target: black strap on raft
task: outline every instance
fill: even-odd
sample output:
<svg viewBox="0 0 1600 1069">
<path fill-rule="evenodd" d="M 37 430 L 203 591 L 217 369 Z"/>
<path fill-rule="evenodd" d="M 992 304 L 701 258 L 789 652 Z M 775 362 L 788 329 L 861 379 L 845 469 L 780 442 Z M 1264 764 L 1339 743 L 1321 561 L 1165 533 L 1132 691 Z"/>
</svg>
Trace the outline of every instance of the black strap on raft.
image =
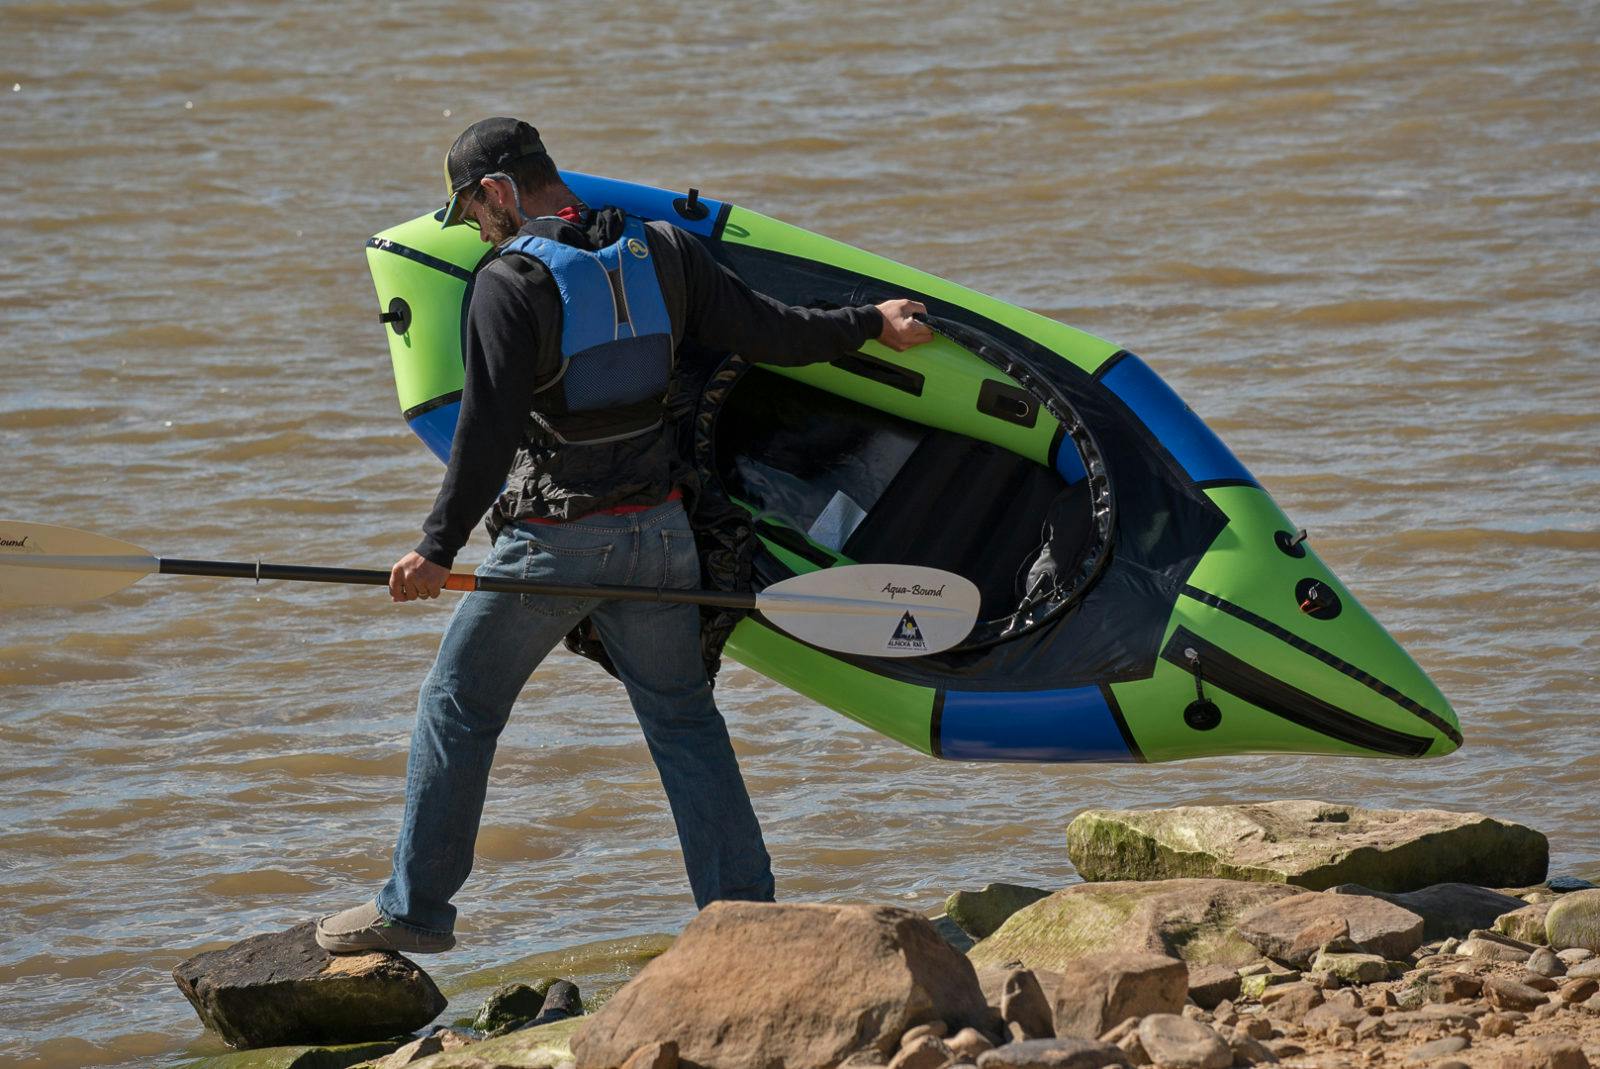
<svg viewBox="0 0 1600 1069">
<path fill-rule="evenodd" d="M 1190 665 L 1194 675 L 1196 694 L 1196 699 L 1185 708 L 1183 715 L 1186 724 L 1195 730 L 1207 731 L 1219 726 L 1221 719 L 1220 709 L 1206 697 L 1203 687 L 1203 675 L 1200 654 L 1193 647 L 1184 649 L 1184 654 Z"/>
</svg>

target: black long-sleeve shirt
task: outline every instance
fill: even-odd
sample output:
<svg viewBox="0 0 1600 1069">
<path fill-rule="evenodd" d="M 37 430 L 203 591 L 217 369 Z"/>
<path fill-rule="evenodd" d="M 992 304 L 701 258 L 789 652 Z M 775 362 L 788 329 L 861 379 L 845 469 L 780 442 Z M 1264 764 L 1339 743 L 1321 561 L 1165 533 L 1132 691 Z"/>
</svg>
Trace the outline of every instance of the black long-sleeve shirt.
<svg viewBox="0 0 1600 1069">
<path fill-rule="evenodd" d="M 467 317 L 462 405 L 444 481 L 425 524 L 418 554 L 447 568 L 498 495 L 497 513 L 509 519 L 569 519 L 620 505 L 657 505 L 668 497 L 681 470 L 672 426 L 614 443 L 562 446 L 530 424 L 539 385 L 550 382 L 561 368 L 561 304 L 553 279 L 539 262 L 522 256 L 491 261 L 477 276 Z M 827 310 L 791 307 L 756 292 L 717 263 L 696 237 L 667 223 L 649 223 L 646 235 L 670 319 L 674 349 L 688 338 L 711 350 L 738 352 L 758 362 L 790 367 L 829 360 L 852 351 L 882 331 L 882 317 L 872 306 Z M 551 233 L 546 219 L 540 233 L 591 251 L 614 242 L 622 233 L 623 213 L 606 209 L 586 215 L 582 226 L 566 224 Z"/>
</svg>

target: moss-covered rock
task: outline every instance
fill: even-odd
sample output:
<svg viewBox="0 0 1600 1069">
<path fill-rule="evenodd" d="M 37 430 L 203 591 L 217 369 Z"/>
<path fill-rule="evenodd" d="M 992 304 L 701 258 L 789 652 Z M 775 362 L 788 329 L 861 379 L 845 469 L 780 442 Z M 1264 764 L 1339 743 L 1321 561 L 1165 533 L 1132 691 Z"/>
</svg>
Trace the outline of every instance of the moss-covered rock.
<svg viewBox="0 0 1600 1069">
<path fill-rule="evenodd" d="M 1580 948 L 1600 953 L 1600 889 L 1577 891 L 1563 896 L 1552 905 L 1546 918 L 1546 933 L 1549 945 L 1557 950 Z"/>
<path fill-rule="evenodd" d="M 1076 817 L 1068 828 L 1068 854 L 1086 881 L 1116 881 L 1200 877 L 1292 884 L 1315 891 L 1350 882 L 1380 891 L 1403 892 L 1451 881 L 1495 887 L 1526 885 L 1543 881 L 1548 865 L 1548 840 L 1531 828 L 1475 813 L 1382 810 L 1303 800 L 1241 805 L 1183 807 L 1149 810 L 1089 810 Z"/>
<path fill-rule="evenodd" d="M 1537 945 L 1547 943 L 1546 920 L 1553 903 L 1541 902 L 1514 909 L 1497 917 L 1492 924 L 1492 930 L 1530 944 Z"/>
<path fill-rule="evenodd" d="M 1311 965 L 1311 972 L 1328 974 L 1347 984 L 1369 984 L 1389 979 L 1391 970 L 1388 960 L 1380 955 L 1361 953 L 1341 953 L 1324 950 L 1318 952 Z"/>
<path fill-rule="evenodd" d="M 572 1059 L 571 1038 L 591 1018 L 577 1017 L 514 1032 L 455 1050 L 447 1051 L 413 1062 L 407 1069 L 534 1069 L 548 1069 Z"/>
<path fill-rule="evenodd" d="M 1020 960 L 1026 968 L 1062 971 L 1068 962 L 1090 955 L 1119 951 L 1160 953 L 1196 965 L 1213 964 L 1240 965 L 1260 958 L 1259 952 L 1236 933 L 1233 926 L 1238 915 L 1296 892 L 1292 888 L 1229 880 L 1184 879 L 1146 882 L 1133 881 L 1069 886 L 1012 914 L 994 934 L 979 942 L 968 954 L 977 965 L 998 965 Z"/>
<path fill-rule="evenodd" d="M 480 1032 L 489 1033 L 511 1026 L 528 1022 L 538 1017 L 544 1002 L 546 993 L 559 978 L 545 977 L 530 983 L 510 983 L 498 988 L 486 999 L 470 1026 Z"/>
<path fill-rule="evenodd" d="M 648 963 L 672 946 L 675 937 L 664 934 L 642 934 L 593 942 L 551 951 L 545 951 L 485 969 L 453 975 L 441 983 L 442 989 L 455 1007 L 469 1007 L 488 998 L 495 989 L 511 983 L 524 983 L 537 987 L 542 978 L 561 976 L 579 985 L 584 993 L 583 1005 L 592 1014 L 608 997 L 632 978 Z M 463 1027 L 472 1027 L 473 1018 L 467 1017 L 456 1022 Z"/>
<path fill-rule="evenodd" d="M 977 941 L 996 932 L 1008 918 L 1019 910 L 1047 896 L 1049 892 L 1041 889 L 1007 883 L 992 883 L 978 891 L 958 891 L 949 896 L 945 904 L 945 913 L 965 932 Z"/>
<path fill-rule="evenodd" d="M 184 1069 L 343 1069 L 380 1058 L 397 1049 L 408 1037 L 398 1037 L 392 1040 L 335 1046 L 285 1046 L 260 1048 L 211 1056 L 187 1063 Z"/>
</svg>

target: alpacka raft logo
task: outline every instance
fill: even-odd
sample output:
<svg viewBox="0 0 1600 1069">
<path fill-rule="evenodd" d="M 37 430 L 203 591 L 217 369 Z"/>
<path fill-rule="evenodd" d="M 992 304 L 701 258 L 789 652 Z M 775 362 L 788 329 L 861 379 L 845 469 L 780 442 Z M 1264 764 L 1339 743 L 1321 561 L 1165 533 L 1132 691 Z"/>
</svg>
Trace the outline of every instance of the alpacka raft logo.
<svg viewBox="0 0 1600 1069">
<path fill-rule="evenodd" d="M 887 644 L 887 648 L 893 650 L 926 650 L 927 646 L 919 626 L 910 612 L 906 611 L 901 618 L 893 634 Z"/>
<path fill-rule="evenodd" d="M 29 548 L 28 544 L 30 540 L 29 536 L 24 536 L 20 538 L 10 537 L 0 533 L 0 549 L 20 549 L 24 550 Z"/>
</svg>

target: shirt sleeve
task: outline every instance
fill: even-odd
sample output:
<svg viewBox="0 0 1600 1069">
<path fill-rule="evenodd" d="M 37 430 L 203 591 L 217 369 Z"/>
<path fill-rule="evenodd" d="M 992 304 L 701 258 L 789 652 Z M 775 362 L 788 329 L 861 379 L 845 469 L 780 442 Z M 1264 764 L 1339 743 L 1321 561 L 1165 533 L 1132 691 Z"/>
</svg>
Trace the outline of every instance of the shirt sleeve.
<svg viewBox="0 0 1600 1069">
<path fill-rule="evenodd" d="M 469 310 L 465 335 L 465 378 L 460 412 L 443 483 L 423 528 L 423 537 L 415 552 L 438 565 L 449 567 L 475 527 L 499 495 L 528 422 L 535 386 L 550 376 L 538 374 L 547 354 L 540 353 L 539 322 L 558 323 L 557 297 L 508 268 L 496 263 L 478 274 Z"/>
<path fill-rule="evenodd" d="M 716 261 L 700 241 L 674 227 L 674 240 L 682 255 L 686 296 L 686 336 L 711 348 L 737 352 L 756 362 L 780 366 L 798 366 L 832 360 L 855 350 L 882 332 L 882 316 L 872 305 L 824 310 L 790 306 L 751 289 L 746 283 Z"/>
</svg>

